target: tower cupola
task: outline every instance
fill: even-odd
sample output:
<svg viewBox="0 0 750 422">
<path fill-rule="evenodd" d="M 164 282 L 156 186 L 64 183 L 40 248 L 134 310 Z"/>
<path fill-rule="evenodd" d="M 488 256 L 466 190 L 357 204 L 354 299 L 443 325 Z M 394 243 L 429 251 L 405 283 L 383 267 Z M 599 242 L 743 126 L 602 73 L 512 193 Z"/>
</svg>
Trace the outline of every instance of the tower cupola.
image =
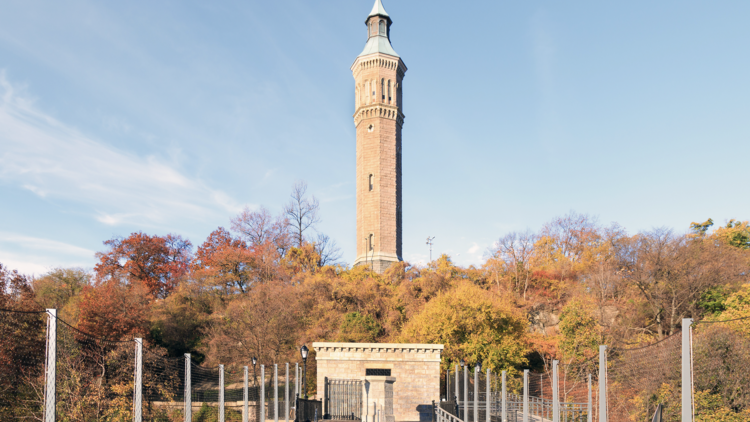
<svg viewBox="0 0 750 422">
<path fill-rule="evenodd" d="M 364 50 L 359 56 L 377 53 L 381 53 L 399 57 L 392 47 L 390 41 L 390 29 L 392 22 L 390 17 L 383 7 L 381 0 L 375 0 L 375 3 L 365 22 L 367 27 L 368 39 Z"/>
</svg>

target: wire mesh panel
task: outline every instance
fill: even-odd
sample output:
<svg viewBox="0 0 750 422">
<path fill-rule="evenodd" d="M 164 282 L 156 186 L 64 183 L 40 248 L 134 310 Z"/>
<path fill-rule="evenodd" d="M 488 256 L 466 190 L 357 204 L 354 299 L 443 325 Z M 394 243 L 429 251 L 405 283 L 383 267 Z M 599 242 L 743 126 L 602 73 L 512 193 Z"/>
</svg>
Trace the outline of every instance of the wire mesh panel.
<svg viewBox="0 0 750 422">
<path fill-rule="evenodd" d="M 205 368 L 198 366 L 191 362 L 191 393 L 192 413 L 193 421 L 205 420 L 210 421 L 218 420 L 219 408 L 219 372 L 218 368 Z"/>
<path fill-rule="evenodd" d="M 668 402 L 674 404 L 664 408 L 664 421 L 679 418 L 680 412 L 679 402 L 680 386 L 681 341 L 682 335 L 678 333 L 652 345 L 631 349 L 613 349 L 607 357 L 607 398 L 609 421 L 614 422 L 650 419 L 659 404 Z"/>
<path fill-rule="evenodd" d="M 694 402 L 696 421 L 725 420 L 750 420 L 750 319 L 746 319 L 743 326 L 723 322 L 699 324 L 693 331 L 692 351 Z"/>
<path fill-rule="evenodd" d="M 241 366 L 226 366 L 224 377 L 225 382 L 224 389 L 225 410 L 224 417 L 225 422 L 241 422 L 244 405 L 244 368 Z"/>
<path fill-rule="evenodd" d="M 79 331 L 58 318 L 57 323 L 57 352 L 56 375 L 56 420 L 81 420 L 132 419 L 133 403 L 135 341 L 113 341 L 101 339 Z"/>
<path fill-rule="evenodd" d="M 41 420 L 43 412 L 44 390 L 46 315 L 45 311 L 31 312 L 0 310 L 0 420 Z"/>
<path fill-rule="evenodd" d="M 184 416 L 185 365 L 183 358 L 171 358 L 164 356 L 164 353 L 144 347 L 143 360 L 142 412 L 144 421 L 163 421 L 182 420 Z"/>
</svg>

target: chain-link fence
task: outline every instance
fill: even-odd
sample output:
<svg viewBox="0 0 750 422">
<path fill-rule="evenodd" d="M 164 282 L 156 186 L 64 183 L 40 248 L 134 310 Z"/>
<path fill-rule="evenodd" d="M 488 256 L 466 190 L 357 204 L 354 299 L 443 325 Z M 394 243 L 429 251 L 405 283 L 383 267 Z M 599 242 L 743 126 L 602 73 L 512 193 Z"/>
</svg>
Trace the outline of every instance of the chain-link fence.
<svg viewBox="0 0 750 422">
<path fill-rule="evenodd" d="M 59 318 L 54 310 L 35 312 L 0 310 L 0 420 L 21 420 L 86 422 L 90 421 L 229 422 L 289 421 L 295 419 L 295 398 L 300 389 L 298 365 L 244 366 L 235 363 L 227 366 L 207 367 L 196 365 L 188 354 L 178 358 L 167 356 L 163 350 L 146 344 L 139 338 L 120 341 L 100 338 L 81 331 Z"/>
<path fill-rule="evenodd" d="M 515 371 L 508 373 L 504 370 L 500 375 L 477 368 L 461 367 L 456 366 L 453 372 L 448 371 L 446 375 L 440 408 L 464 422 L 505 422 L 538 421 L 587 422 L 592 412 L 593 401 L 591 393 L 592 387 L 589 375 L 583 376 L 553 361 L 550 373 L 532 373 L 525 370 L 522 375 Z"/>
<path fill-rule="evenodd" d="M 41 420 L 43 415 L 44 391 L 45 374 L 46 318 L 44 311 L 34 312 L 3 310 L 0 314 L 0 420 L 4 421 L 19 420 Z"/>
</svg>

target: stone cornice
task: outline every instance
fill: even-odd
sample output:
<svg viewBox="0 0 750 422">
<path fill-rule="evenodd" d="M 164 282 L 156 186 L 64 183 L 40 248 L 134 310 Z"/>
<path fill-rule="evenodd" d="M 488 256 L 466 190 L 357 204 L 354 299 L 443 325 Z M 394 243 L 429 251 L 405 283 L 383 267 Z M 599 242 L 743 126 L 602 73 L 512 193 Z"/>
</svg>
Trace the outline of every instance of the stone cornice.
<svg viewBox="0 0 750 422">
<path fill-rule="evenodd" d="M 445 347 L 441 344 L 420 344 L 398 343 L 349 343 L 327 342 L 314 342 L 312 346 L 318 352 L 366 353 L 397 353 L 416 354 L 435 353 L 439 355 Z"/>
<path fill-rule="evenodd" d="M 355 127 L 359 125 L 363 120 L 371 118 L 381 118 L 395 120 L 402 128 L 405 116 L 398 107 L 382 103 L 375 103 L 373 104 L 360 106 L 353 115 Z"/>
<path fill-rule="evenodd" d="M 350 69 L 355 75 L 365 69 L 376 67 L 381 67 L 387 69 L 395 70 L 400 78 L 402 78 L 407 70 L 407 67 L 401 58 L 381 53 L 369 54 L 371 55 L 357 57 Z"/>
</svg>

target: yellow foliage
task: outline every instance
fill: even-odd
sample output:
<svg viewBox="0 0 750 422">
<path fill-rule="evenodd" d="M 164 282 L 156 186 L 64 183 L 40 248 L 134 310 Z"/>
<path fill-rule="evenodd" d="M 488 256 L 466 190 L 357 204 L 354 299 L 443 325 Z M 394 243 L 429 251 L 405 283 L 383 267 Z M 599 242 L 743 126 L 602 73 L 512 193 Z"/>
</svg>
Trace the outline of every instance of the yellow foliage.
<svg viewBox="0 0 750 422">
<path fill-rule="evenodd" d="M 486 367 L 496 373 L 502 370 L 509 370 L 512 374 L 522 365 L 527 363 L 526 354 L 529 352 L 526 339 L 526 321 L 523 315 L 498 295 L 468 282 L 460 282 L 453 289 L 440 293 L 426 304 L 423 310 L 405 325 L 398 339 L 400 342 L 445 344 L 443 367 L 447 367 L 451 362 L 456 363 L 462 358 L 471 363 L 479 361 Z"/>
</svg>

